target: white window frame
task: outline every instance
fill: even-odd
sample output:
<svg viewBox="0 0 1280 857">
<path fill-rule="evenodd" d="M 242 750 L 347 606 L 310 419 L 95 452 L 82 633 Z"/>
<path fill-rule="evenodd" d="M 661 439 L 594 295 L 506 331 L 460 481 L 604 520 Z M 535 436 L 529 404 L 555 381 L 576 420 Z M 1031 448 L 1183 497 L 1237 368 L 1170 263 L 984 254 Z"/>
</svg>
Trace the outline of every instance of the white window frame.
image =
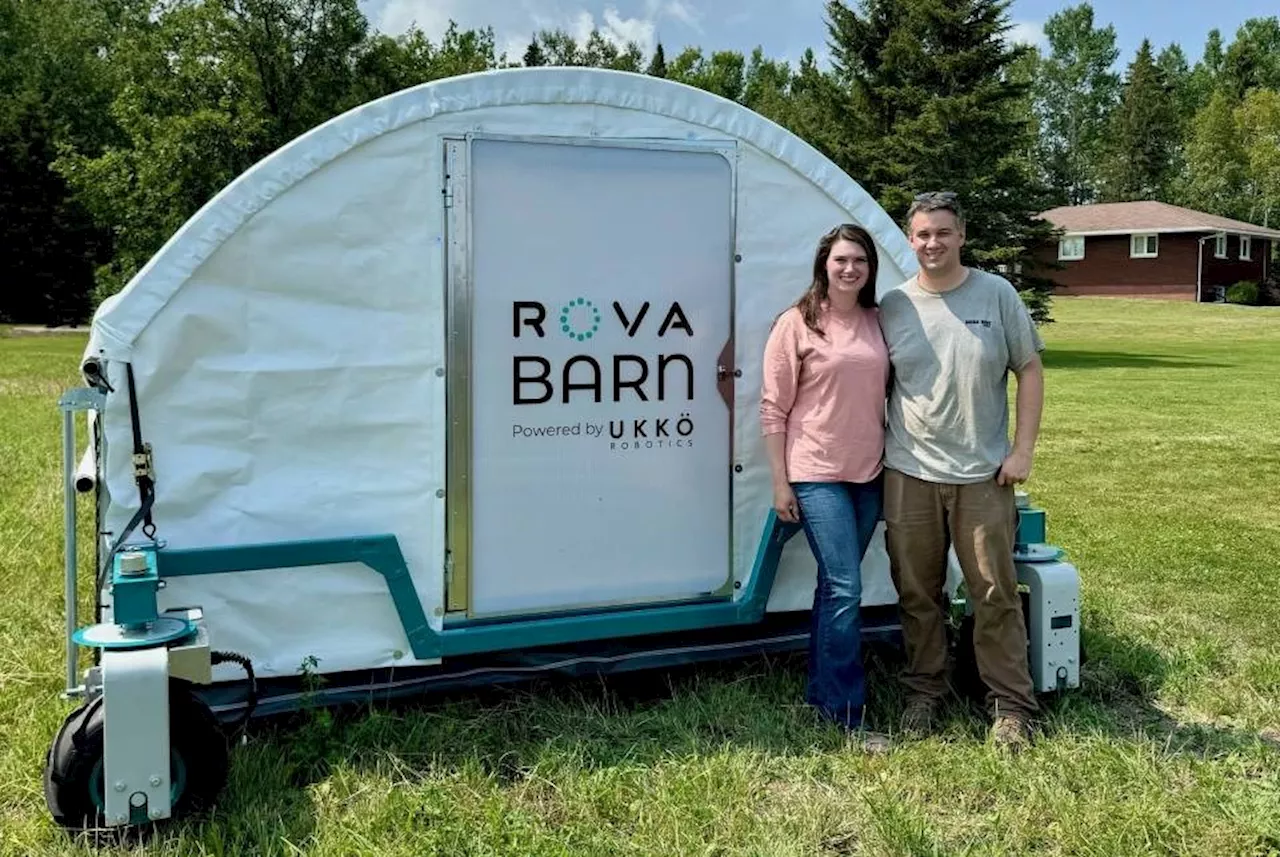
<svg viewBox="0 0 1280 857">
<path fill-rule="evenodd" d="M 1240 235 L 1239 238 L 1239 250 L 1238 259 L 1245 261 L 1251 261 L 1251 236 Z"/>
<path fill-rule="evenodd" d="M 1223 259 L 1227 258 L 1227 237 L 1226 233 L 1219 233 L 1216 237 L 1214 254 L 1215 258 Z"/>
<path fill-rule="evenodd" d="M 1058 250 L 1058 259 L 1061 261 L 1076 261 L 1085 259 L 1085 236 L 1067 235 L 1060 239 Z M 1079 251 L 1073 252 L 1069 252 L 1067 247 L 1071 247 L 1073 251 L 1077 246 Z"/>
<path fill-rule="evenodd" d="M 1157 258 L 1159 253 L 1159 237 L 1158 233 L 1132 233 L 1130 243 L 1130 258 Z M 1138 252 L 1138 248 L 1140 238 L 1142 242 L 1142 250 Z M 1154 240 L 1154 250 L 1149 249 Z"/>
</svg>

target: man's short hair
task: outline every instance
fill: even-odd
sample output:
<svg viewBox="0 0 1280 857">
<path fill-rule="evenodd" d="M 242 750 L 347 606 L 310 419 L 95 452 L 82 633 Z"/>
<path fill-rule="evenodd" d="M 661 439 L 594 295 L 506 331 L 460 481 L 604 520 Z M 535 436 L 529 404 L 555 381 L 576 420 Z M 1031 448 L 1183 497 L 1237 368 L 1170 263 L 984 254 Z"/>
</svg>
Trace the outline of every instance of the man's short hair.
<svg viewBox="0 0 1280 857">
<path fill-rule="evenodd" d="M 917 194 L 907 212 L 905 224 L 909 232 L 912 220 L 917 213 L 929 213 L 937 211 L 949 211 L 953 213 L 959 226 L 963 229 L 965 222 L 964 215 L 956 193 L 949 191 L 934 191 Z"/>
</svg>

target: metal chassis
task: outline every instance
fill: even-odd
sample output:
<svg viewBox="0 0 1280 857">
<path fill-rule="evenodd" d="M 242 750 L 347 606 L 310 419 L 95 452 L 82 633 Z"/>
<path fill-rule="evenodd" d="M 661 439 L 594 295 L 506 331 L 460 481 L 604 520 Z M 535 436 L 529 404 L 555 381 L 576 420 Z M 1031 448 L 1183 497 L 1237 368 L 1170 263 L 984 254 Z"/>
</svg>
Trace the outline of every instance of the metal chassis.
<svg viewBox="0 0 1280 857">
<path fill-rule="evenodd" d="M 166 549 L 162 543 L 135 546 L 152 553 L 155 588 L 162 588 L 164 578 L 350 562 L 361 563 L 382 575 L 416 659 L 429 661 L 519 650 L 549 649 L 567 644 L 761 625 L 767 622 L 766 609 L 784 545 L 801 527 L 780 521 L 771 509 L 766 517 L 752 570 L 743 587 L 716 600 L 552 614 L 492 621 L 458 619 L 431 629 L 395 535 L 384 535 L 207 548 Z M 171 672 L 209 685 L 207 637 L 196 609 L 196 642 L 103 651 L 99 667 L 91 671 L 90 694 L 103 694 L 104 721 L 104 804 L 109 825 L 167 818 L 171 813 L 168 685 Z M 1062 612 L 1078 616 L 1078 578 L 1074 567 L 1059 561 L 1061 552 L 1044 544 L 1044 513 L 1027 505 L 1025 494 L 1018 499 L 1019 531 L 1015 553 L 1021 584 L 1031 589 L 1031 637 L 1054 651 L 1031 657 L 1037 691 L 1079 686 L 1079 622 L 1061 625 Z M 74 413 L 101 409 L 106 396 L 93 388 L 75 388 L 62 395 L 66 626 L 66 697 L 85 696 L 86 688 L 77 678 L 77 564 Z M 764 650 L 799 648 L 800 638 L 794 634 L 742 644 Z M 641 652 L 631 656 L 636 663 L 672 656 L 673 651 Z M 431 685 L 431 677 L 403 681 L 408 692 Z M 688 651 L 734 650 L 733 642 L 688 648 Z M 874 636 L 898 631 L 897 624 L 883 623 L 869 630 Z M 511 674 L 540 669 L 507 665 L 494 671 Z M 337 697 L 360 693 L 360 688 L 346 688 Z M 281 700 L 285 711 L 291 705 L 287 693 Z M 626 659 L 594 658 L 599 664 Z M 124 724 L 125 729 L 111 729 L 110 723 Z M 171 664 L 171 654 L 185 659 Z"/>
</svg>

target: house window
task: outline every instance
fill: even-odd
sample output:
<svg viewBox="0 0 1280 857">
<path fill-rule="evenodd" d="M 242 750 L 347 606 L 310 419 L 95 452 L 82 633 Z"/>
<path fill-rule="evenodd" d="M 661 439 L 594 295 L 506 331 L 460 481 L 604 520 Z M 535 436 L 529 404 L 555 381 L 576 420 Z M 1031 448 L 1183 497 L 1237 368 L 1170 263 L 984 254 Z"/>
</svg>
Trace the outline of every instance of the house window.
<svg viewBox="0 0 1280 857">
<path fill-rule="evenodd" d="M 1215 258 L 1226 258 L 1227 254 L 1227 235 L 1224 233 L 1216 235 L 1215 254 Z"/>
<path fill-rule="evenodd" d="M 1059 253 L 1058 258 L 1063 261 L 1074 260 L 1080 260 L 1084 258 L 1084 242 L 1085 240 L 1083 236 L 1069 236 L 1061 239 L 1059 243 Z"/>
<path fill-rule="evenodd" d="M 1251 238 L 1248 236 L 1241 236 L 1239 239 L 1239 260 L 1251 261 Z"/>
<path fill-rule="evenodd" d="M 1155 258 L 1158 254 L 1158 235 L 1153 233 L 1143 233 L 1131 235 L 1131 258 Z"/>
</svg>

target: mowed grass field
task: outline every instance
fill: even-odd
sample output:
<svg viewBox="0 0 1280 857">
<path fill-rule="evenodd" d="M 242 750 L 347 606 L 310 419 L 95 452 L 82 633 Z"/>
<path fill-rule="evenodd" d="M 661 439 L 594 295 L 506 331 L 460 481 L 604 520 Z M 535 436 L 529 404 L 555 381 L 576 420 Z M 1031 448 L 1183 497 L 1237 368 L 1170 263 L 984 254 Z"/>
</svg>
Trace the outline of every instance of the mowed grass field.
<svg viewBox="0 0 1280 857">
<path fill-rule="evenodd" d="M 1280 855 L 1280 311 L 1142 301 L 1059 299 L 1046 329 L 1047 402 L 1036 466 L 1026 490 L 1048 513 L 1050 537 L 1082 571 L 1087 662 L 1081 689 L 1049 702 L 1038 743 L 1019 757 L 1006 757 L 987 745 L 983 720 L 959 702 L 951 705 L 943 734 L 874 756 L 817 721 L 803 704 L 803 657 L 759 659 L 639 679 L 545 683 L 374 710 L 359 708 L 256 725 L 233 753 L 230 781 L 219 808 L 203 819 L 167 826 L 131 853 L 178 855 L 1076 855 Z M 48 819 L 40 789 L 44 754 L 70 703 L 60 700 L 63 632 L 58 393 L 76 381 L 80 336 L 0 337 L 0 778 L 0 855 L 96 854 L 108 849 L 71 841 Z M 873 726 L 892 730 L 900 709 L 894 652 L 876 650 L 871 678 Z"/>
</svg>

